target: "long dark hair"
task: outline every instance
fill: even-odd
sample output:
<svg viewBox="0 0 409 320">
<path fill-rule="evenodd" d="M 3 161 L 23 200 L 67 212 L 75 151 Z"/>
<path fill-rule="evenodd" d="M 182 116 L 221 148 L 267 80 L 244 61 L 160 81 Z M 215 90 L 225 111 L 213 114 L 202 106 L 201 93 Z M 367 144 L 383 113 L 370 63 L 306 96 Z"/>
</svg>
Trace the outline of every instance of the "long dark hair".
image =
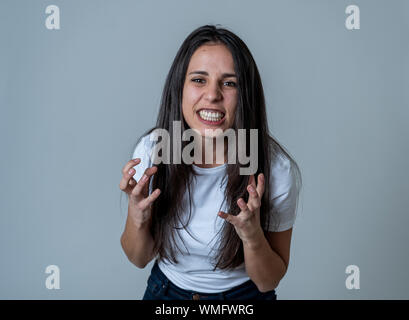
<svg viewBox="0 0 409 320">
<path fill-rule="evenodd" d="M 275 217 L 275 211 L 270 198 L 270 173 L 272 161 L 277 157 L 284 157 L 290 160 L 293 169 L 301 188 L 301 175 L 297 164 L 288 153 L 272 136 L 269 132 L 265 104 L 265 100 L 260 76 L 255 62 L 247 46 L 240 38 L 230 31 L 213 25 L 205 25 L 194 30 L 185 40 L 179 49 L 175 57 L 166 79 L 162 95 L 156 126 L 144 133 L 136 143 L 156 129 L 166 129 L 170 136 L 170 143 L 174 142 L 173 131 L 173 121 L 179 121 L 181 125 L 181 133 L 190 128 L 185 121 L 182 114 L 182 100 L 185 77 L 190 60 L 194 52 L 203 44 L 216 43 L 224 44 L 232 54 L 237 81 L 237 89 L 238 99 L 234 124 L 232 130 L 245 129 L 247 133 L 252 129 L 258 129 L 258 167 L 255 177 L 262 172 L 265 177 L 265 191 L 261 202 L 260 217 L 262 226 L 268 225 L 270 216 Z M 178 263 L 175 252 L 180 249 L 176 242 L 175 236 L 180 228 L 186 228 L 191 216 L 191 187 L 192 177 L 197 174 L 192 166 L 184 163 L 174 164 L 172 152 L 170 152 L 170 164 L 161 163 L 157 165 L 158 169 L 152 180 L 152 190 L 159 188 L 161 193 L 152 206 L 152 220 L 151 231 L 155 244 L 155 250 L 159 255 L 159 259 L 165 258 L 173 263 Z M 244 263 L 243 244 L 236 232 L 233 225 L 224 220 L 218 247 L 214 256 L 214 271 L 217 267 L 221 269 L 234 268 Z M 247 203 L 248 197 L 247 186 L 249 182 L 249 176 L 239 174 L 240 165 L 236 160 L 236 164 L 228 164 L 226 171 L 227 184 L 225 190 L 225 200 L 230 214 L 236 215 L 241 211 L 236 202 L 241 196 Z M 187 212 L 189 208 L 189 218 L 184 226 L 182 213 Z M 187 191 L 189 199 L 188 209 L 183 199 Z M 191 142 L 182 141 L 182 149 Z M 173 150 L 172 144 L 169 150 Z M 179 141 L 183 140 L 178 136 Z"/>
</svg>

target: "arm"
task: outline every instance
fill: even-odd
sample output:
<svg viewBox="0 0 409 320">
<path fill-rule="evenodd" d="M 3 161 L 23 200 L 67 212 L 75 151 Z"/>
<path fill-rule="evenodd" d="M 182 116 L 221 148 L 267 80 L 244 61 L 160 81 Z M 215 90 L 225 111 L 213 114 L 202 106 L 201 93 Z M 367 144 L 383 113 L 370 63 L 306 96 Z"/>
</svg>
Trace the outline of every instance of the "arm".
<svg viewBox="0 0 409 320">
<path fill-rule="evenodd" d="M 145 222 L 139 222 L 135 221 L 132 217 L 132 211 L 135 206 L 129 206 L 128 211 L 128 215 L 124 231 L 121 237 L 121 244 L 124 251 L 130 261 L 139 268 L 144 268 L 155 256 L 154 251 L 153 253 L 154 242 L 153 238 L 150 232 L 151 218 Z"/>
<path fill-rule="evenodd" d="M 140 162 L 140 157 L 128 162 L 122 170 L 123 174 L 119 187 L 123 191 L 128 195 L 129 204 L 128 205 L 128 214 L 124 232 L 121 237 L 121 244 L 123 249 L 129 260 L 139 268 L 143 268 L 157 255 L 153 252 L 154 246 L 154 241 L 150 231 L 152 221 L 151 208 L 152 204 L 160 194 L 160 190 L 157 189 L 149 195 L 149 186 L 148 182 L 151 176 L 157 171 L 157 167 L 147 168 L 138 182 L 132 178 L 135 174 L 135 169 L 131 168 Z"/>
<path fill-rule="evenodd" d="M 282 232 L 268 232 L 266 238 L 261 232 L 259 237 L 250 242 L 243 242 L 245 264 L 246 270 L 251 279 L 256 285 L 261 293 L 275 289 L 278 285 L 280 281 L 284 276 L 288 268 L 292 230 L 292 228 Z"/>
<path fill-rule="evenodd" d="M 260 219 L 260 212 L 261 198 L 264 192 L 264 177 L 262 173 L 258 176 L 258 183 L 256 187 L 254 175 L 250 176 L 250 183 L 247 187 L 249 194 L 249 199 L 247 203 L 241 198 L 238 199 L 237 203 L 241 211 L 238 215 L 233 215 L 220 211 L 219 216 L 232 224 L 243 243 L 245 265 L 246 271 L 251 279 L 256 285 L 260 292 L 265 292 L 270 291 L 276 288 L 286 272 L 288 264 L 292 228 L 288 230 L 280 232 L 268 232 L 265 236 L 261 226 Z"/>
</svg>

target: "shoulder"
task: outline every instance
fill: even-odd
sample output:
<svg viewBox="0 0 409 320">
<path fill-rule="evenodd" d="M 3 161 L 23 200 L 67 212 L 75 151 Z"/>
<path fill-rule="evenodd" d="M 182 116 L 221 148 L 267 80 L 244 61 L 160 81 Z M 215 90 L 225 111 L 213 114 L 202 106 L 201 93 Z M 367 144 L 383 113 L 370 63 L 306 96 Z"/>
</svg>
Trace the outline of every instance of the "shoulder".
<svg viewBox="0 0 409 320">
<path fill-rule="evenodd" d="M 139 158 L 141 159 L 141 162 L 137 165 L 134 168 L 136 172 L 134 176 L 134 180 L 138 181 L 146 169 L 152 166 L 151 155 L 152 150 L 154 141 L 151 140 L 152 133 L 144 135 L 138 139 L 136 145 L 133 150 L 132 159 Z"/>
<path fill-rule="evenodd" d="M 152 139 L 151 141 L 152 133 L 147 133 L 149 134 L 145 134 L 138 139 L 136 145 L 134 149 L 134 154 L 138 152 L 143 152 L 147 151 L 148 152 L 152 149 L 153 143 Z"/>
<path fill-rule="evenodd" d="M 295 188 L 295 177 L 294 166 L 289 158 L 288 158 L 283 155 L 275 155 L 271 161 L 270 181 L 270 185 L 271 195 L 272 199 L 276 198 L 281 195 L 286 193 L 293 188 Z"/>
<path fill-rule="evenodd" d="M 299 190 L 296 182 L 295 167 L 292 160 L 281 154 L 273 157 L 271 165 L 270 180 L 269 186 L 270 190 L 270 198 L 273 210 L 272 209 L 271 214 L 275 218 L 270 220 L 267 230 L 273 232 L 281 232 L 290 229 L 294 225 L 296 217 L 297 206 Z"/>
<path fill-rule="evenodd" d="M 141 158 L 142 161 L 145 157 L 151 159 L 152 152 L 155 145 L 155 136 L 154 132 L 146 133 L 138 139 L 136 145 L 133 150 L 133 153 L 132 158 Z"/>
</svg>

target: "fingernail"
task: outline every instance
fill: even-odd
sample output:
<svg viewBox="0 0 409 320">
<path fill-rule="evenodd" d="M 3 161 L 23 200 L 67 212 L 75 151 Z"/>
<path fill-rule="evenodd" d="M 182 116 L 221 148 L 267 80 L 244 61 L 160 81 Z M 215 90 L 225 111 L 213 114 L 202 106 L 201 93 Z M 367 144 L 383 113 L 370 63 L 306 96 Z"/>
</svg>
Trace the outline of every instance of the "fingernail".
<svg viewBox="0 0 409 320">
<path fill-rule="evenodd" d="M 127 172 L 130 174 L 132 174 L 134 171 L 134 169 L 131 169 Z"/>
<path fill-rule="evenodd" d="M 250 186 L 249 188 L 251 192 L 255 192 L 255 190 L 253 186 Z"/>
<path fill-rule="evenodd" d="M 142 178 L 142 181 L 146 181 L 148 178 L 148 177 L 145 173 Z"/>
</svg>

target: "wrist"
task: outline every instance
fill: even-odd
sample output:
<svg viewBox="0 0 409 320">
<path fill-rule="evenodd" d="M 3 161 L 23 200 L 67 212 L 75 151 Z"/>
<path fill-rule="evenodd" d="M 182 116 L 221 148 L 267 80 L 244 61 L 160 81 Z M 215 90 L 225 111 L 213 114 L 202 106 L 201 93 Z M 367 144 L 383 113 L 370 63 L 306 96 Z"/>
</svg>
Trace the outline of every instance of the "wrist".
<svg viewBox="0 0 409 320">
<path fill-rule="evenodd" d="M 150 225 L 150 220 L 149 218 L 145 218 L 133 215 L 130 211 L 128 214 L 127 220 L 127 225 L 129 225 L 133 227 L 131 228 L 135 228 L 138 230 L 140 230 L 149 229 Z"/>
<path fill-rule="evenodd" d="M 247 239 L 242 240 L 243 242 L 243 246 L 252 250 L 257 249 L 263 246 L 266 240 L 264 233 L 262 229 L 261 228 L 259 232 L 258 232 L 253 236 Z"/>
<path fill-rule="evenodd" d="M 147 228 L 150 226 L 151 219 L 150 212 L 142 211 L 139 210 L 137 206 L 138 204 L 137 202 L 133 200 L 129 200 L 128 211 L 128 217 L 127 219 L 130 224 L 138 229 L 142 229 Z"/>
</svg>

